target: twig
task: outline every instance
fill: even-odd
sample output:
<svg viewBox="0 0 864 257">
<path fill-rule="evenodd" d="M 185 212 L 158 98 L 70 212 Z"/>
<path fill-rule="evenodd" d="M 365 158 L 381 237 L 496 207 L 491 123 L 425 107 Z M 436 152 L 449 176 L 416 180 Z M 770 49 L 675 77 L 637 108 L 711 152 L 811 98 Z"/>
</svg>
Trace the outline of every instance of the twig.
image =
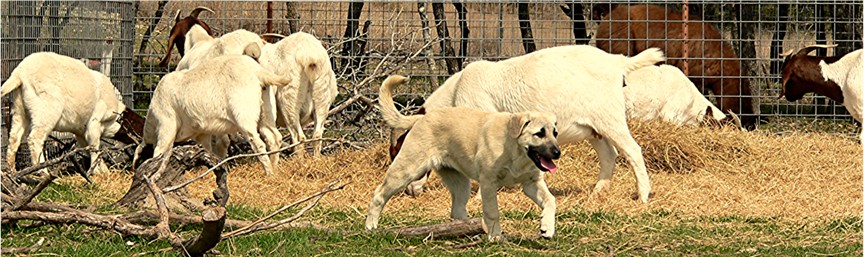
<svg viewBox="0 0 864 257">
<path fill-rule="evenodd" d="M 40 182 L 32 191 L 32 192 L 23 198 L 19 199 L 12 207 L 11 210 L 17 210 L 28 203 L 32 201 L 33 198 L 40 193 L 58 177 L 53 174 L 49 174 L 47 178 Z"/>
<path fill-rule="evenodd" d="M 166 204 L 164 195 L 161 190 L 154 181 L 154 177 L 158 177 L 164 170 L 167 166 L 168 161 L 172 155 L 173 149 L 172 148 L 162 155 L 160 165 L 156 172 L 143 178 L 147 185 L 153 197 L 158 209 L 160 219 L 154 229 L 156 230 L 160 238 L 168 238 L 171 245 L 179 249 L 183 249 L 184 254 L 189 255 L 182 243 L 182 239 L 170 230 L 170 213 Z"/>
<path fill-rule="evenodd" d="M 345 184 L 338 186 L 333 186 L 340 181 L 337 179 L 328 184 L 320 191 L 312 195 L 306 197 L 288 205 L 282 207 L 270 214 L 257 220 L 254 222 L 246 226 L 223 234 L 222 237 L 223 240 L 238 236 L 247 234 L 262 230 L 265 230 L 280 226 L 297 219 L 306 212 L 316 205 L 319 200 L 326 194 L 330 192 L 343 189 Z M 263 222 L 288 209 L 314 198 L 313 201 L 293 216 L 279 221 L 279 222 L 269 224 L 262 226 L 258 226 Z"/>
<path fill-rule="evenodd" d="M 34 244 L 28 247 L 3 247 L 0 251 L 0 253 L 5 254 L 26 254 L 38 249 L 38 248 L 42 246 L 45 241 L 45 237 L 40 237 L 40 239 Z"/>
<path fill-rule="evenodd" d="M 241 154 L 230 157 L 223 160 L 207 170 L 201 173 L 194 178 L 174 186 L 168 187 L 162 190 L 163 194 L 164 193 L 175 191 L 203 178 L 208 174 L 229 161 L 240 158 L 249 157 L 253 157 L 262 155 L 266 155 L 276 153 L 290 149 L 300 144 L 305 143 L 317 141 L 323 141 L 330 140 L 339 141 L 342 139 L 326 138 L 320 138 L 318 139 L 309 139 L 284 147 L 280 149 L 267 152 L 246 154 Z"/>
</svg>

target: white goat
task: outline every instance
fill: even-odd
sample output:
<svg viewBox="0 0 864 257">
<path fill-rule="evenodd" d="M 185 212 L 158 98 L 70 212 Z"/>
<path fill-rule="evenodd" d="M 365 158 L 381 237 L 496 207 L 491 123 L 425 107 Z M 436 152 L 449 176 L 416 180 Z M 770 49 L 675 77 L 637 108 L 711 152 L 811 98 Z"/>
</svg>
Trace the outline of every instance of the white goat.
<svg viewBox="0 0 864 257">
<path fill-rule="evenodd" d="M 335 74 L 332 69 L 327 51 L 319 40 L 309 33 L 298 32 L 288 36 L 273 44 L 267 44 L 262 48 L 259 60 L 263 67 L 275 73 L 293 78 L 290 86 L 279 88 L 276 92 L 276 105 L 278 109 L 277 124 L 288 128 L 293 143 L 303 142 L 306 138 L 303 131 L 303 127 L 314 122 L 313 139 L 321 138 L 324 131 L 324 124 L 331 106 L 338 93 Z M 321 141 L 313 142 L 314 148 L 313 155 L 318 156 L 321 150 Z M 302 143 L 295 148 L 295 152 L 306 150 Z"/>
<path fill-rule="evenodd" d="M 625 99 L 628 119 L 651 120 L 663 120 L 678 125 L 698 125 L 708 116 L 717 121 L 723 120 L 726 115 L 701 94 L 695 86 L 677 67 L 665 64 L 658 66 L 647 66 L 631 72 L 625 76 L 624 80 L 626 85 L 623 90 Z"/>
<path fill-rule="evenodd" d="M 824 79 L 832 81 L 839 85 L 843 96 L 843 104 L 854 118 L 860 122 L 864 122 L 864 98 L 862 98 L 862 87 L 864 87 L 862 75 L 862 69 L 864 69 L 864 65 L 862 65 L 862 53 L 864 50 L 860 49 L 845 55 L 836 62 L 829 64 L 824 60 L 820 60 L 819 65 L 821 69 L 821 73 Z"/>
<path fill-rule="evenodd" d="M 146 144 L 155 144 L 153 156 L 157 156 L 168 151 L 173 143 L 192 139 L 210 149 L 210 136 L 241 132 L 250 141 L 255 152 L 260 153 L 278 149 L 281 136 L 276 128 L 273 120 L 268 118 L 267 108 L 262 108 L 262 88 L 268 86 L 284 86 L 291 82 L 291 78 L 276 75 L 260 66 L 253 58 L 245 55 L 227 55 L 214 58 L 191 69 L 169 73 L 162 78 L 154 92 L 144 127 L 143 143 L 136 149 L 135 160 Z M 267 174 L 270 174 L 278 159 L 278 153 L 272 153 L 269 158 L 263 155 L 259 157 Z M 226 149 L 215 150 L 219 157 L 225 157 Z M 259 132 L 263 135 L 266 143 L 261 140 Z"/>
<path fill-rule="evenodd" d="M 819 63 L 823 77 L 826 81 L 828 80 L 833 81 L 840 86 L 843 97 L 843 104 L 855 120 L 859 122 L 864 122 L 864 94 L 862 94 L 862 87 L 864 87 L 864 78 L 862 78 L 862 69 L 864 69 L 864 65 L 862 65 L 862 58 L 864 58 L 864 50 L 860 49 L 847 54 L 834 63 L 829 64 L 822 60 Z M 860 141 L 864 144 L 864 129 L 859 134 Z"/>
<path fill-rule="evenodd" d="M 12 122 L 10 130 L 7 158 L 8 167 L 13 168 L 17 150 L 25 131 L 29 131 L 28 140 L 32 164 L 36 164 L 44 160 L 42 153 L 44 141 L 51 131 L 69 132 L 75 135 L 78 147 L 88 146 L 98 150 L 101 137 L 111 137 L 121 128 L 117 120 L 126 107 L 117 97 L 114 87 L 109 78 L 99 72 L 93 71 L 77 59 L 49 52 L 38 52 L 25 57 L 11 74 L 0 90 L 0 96 L 11 94 L 12 108 Z M 101 171 L 105 169 L 104 162 L 97 168 L 98 152 L 91 155 L 91 167 Z"/>
<path fill-rule="evenodd" d="M 592 46 L 576 45 L 549 48 L 499 62 L 478 61 L 470 64 L 460 73 L 456 74 L 430 96 L 424 106 L 427 111 L 448 106 L 477 108 L 481 110 L 510 112 L 537 111 L 553 113 L 557 116 L 559 133 L 558 140 L 562 145 L 588 139 L 598 154 L 600 161 L 599 179 L 593 192 L 600 192 L 609 186 L 618 150 L 628 161 L 636 176 L 639 199 L 643 202 L 647 202 L 651 188 L 640 146 L 633 139 L 626 122 L 626 109 L 622 85 L 624 76 L 637 69 L 665 60 L 661 51 L 653 47 L 633 57 L 609 54 Z M 411 183 L 408 189 L 418 191 L 424 180 Z"/>
<path fill-rule="evenodd" d="M 181 59 L 176 68 L 177 71 L 192 68 L 208 60 L 219 56 L 233 54 L 244 54 L 245 49 L 251 44 L 257 45 L 259 49 L 263 47 L 264 43 L 260 36 L 252 32 L 241 29 L 230 32 L 218 38 L 214 38 L 207 33 L 200 25 L 194 25 L 186 35 L 186 39 L 184 46 L 186 54 Z"/>
</svg>

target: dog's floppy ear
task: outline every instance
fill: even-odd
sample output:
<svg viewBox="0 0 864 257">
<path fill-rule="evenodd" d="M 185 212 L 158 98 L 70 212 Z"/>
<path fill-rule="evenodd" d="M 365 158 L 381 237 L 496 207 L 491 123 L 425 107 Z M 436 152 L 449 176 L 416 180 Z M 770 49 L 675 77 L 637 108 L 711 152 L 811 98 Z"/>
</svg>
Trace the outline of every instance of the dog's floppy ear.
<svg viewBox="0 0 864 257">
<path fill-rule="evenodd" d="M 511 115 L 511 119 L 509 123 L 508 130 L 508 134 L 513 138 L 518 138 L 521 134 L 525 126 L 527 126 L 530 121 L 529 115 L 524 113 L 516 113 Z"/>
</svg>

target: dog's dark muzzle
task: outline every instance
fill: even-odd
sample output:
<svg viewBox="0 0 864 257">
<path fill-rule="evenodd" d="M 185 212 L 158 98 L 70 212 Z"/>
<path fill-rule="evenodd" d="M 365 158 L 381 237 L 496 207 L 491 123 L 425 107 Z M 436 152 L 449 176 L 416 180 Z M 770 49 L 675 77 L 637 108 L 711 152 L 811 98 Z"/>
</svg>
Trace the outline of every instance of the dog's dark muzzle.
<svg viewBox="0 0 864 257">
<path fill-rule="evenodd" d="M 557 171 L 557 167 L 553 160 L 559 159 L 561 154 L 560 149 L 557 144 L 545 144 L 547 145 L 536 146 L 532 146 L 528 147 L 528 156 L 541 171 L 547 171 L 553 173 Z"/>
</svg>

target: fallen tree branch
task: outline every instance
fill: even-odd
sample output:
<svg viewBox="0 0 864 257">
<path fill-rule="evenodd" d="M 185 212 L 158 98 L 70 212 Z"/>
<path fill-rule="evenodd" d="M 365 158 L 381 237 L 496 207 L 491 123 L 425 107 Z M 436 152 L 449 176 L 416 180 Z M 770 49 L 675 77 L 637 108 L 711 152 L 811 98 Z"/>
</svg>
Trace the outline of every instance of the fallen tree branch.
<svg viewBox="0 0 864 257">
<path fill-rule="evenodd" d="M 413 237 L 442 237 L 447 238 L 472 236 L 484 233 L 482 226 L 482 222 L 481 218 L 474 218 L 467 220 L 457 220 L 446 223 L 422 226 L 398 228 L 388 230 L 400 236 Z"/>
<path fill-rule="evenodd" d="M 239 229 L 224 233 L 222 237 L 223 240 L 263 230 L 271 229 L 293 221 L 297 219 L 317 204 L 320 199 L 326 194 L 330 192 L 343 189 L 345 184 L 338 186 L 333 186 L 340 180 L 336 179 L 328 184 L 318 192 L 312 195 L 306 197 L 288 205 L 282 207 L 270 214 L 255 221 L 250 224 Z M 288 209 L 314 198 L 315 199 L 293 216 L 279 221 L 278 222 L 265 225 L 261 225 L 261 223 Z"/>
<path fill-rule="evenodd" d="M 34 244 L 28 247 L 4 247 L 0 249 L 0 253 L 5 254 L 26 254 L 36 250 L 41 247 L 44 243 L 45 242 L 45 238 L 44 237 L 40 237 L 40 239 Z"/>
<path fill-rule="evenodd" d="M 58 177 L 53 174 L 49 174 L 46 178 L 37 185 L 31 192 L 31 193 L 24 197 L 16 200 L 14 205 L 12 206 L 11 210 L 17 210 L 26 204 L 31 202 L 33 198 L 40 193 Z"/>
</svg>

